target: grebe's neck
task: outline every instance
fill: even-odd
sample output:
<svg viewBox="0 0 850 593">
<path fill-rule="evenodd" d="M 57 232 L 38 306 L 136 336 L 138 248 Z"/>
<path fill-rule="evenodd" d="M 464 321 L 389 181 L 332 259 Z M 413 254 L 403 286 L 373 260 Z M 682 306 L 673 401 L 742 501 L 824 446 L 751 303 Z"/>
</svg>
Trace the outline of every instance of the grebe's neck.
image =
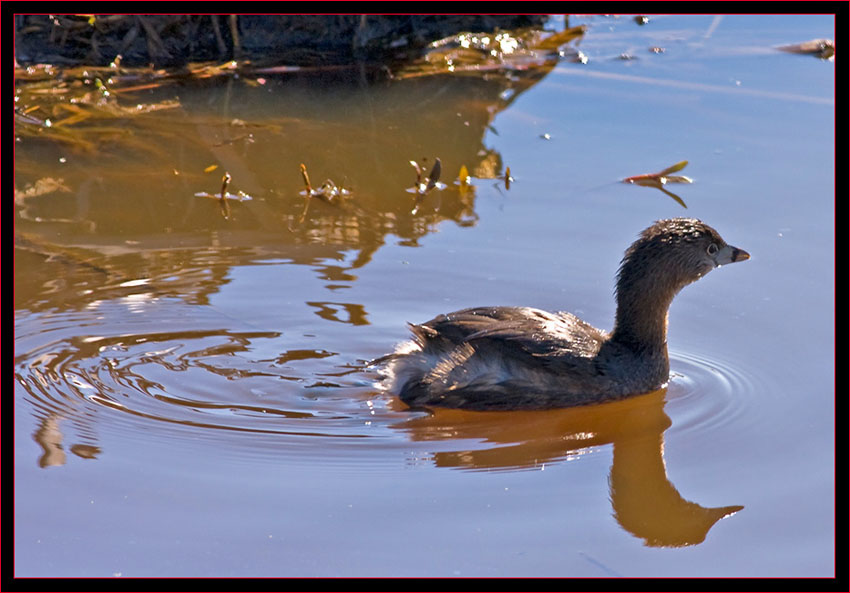
<svg viewBox="0 0 850 593">
<path fill-rule="evenodd" d="M 630 283 L 624 286 L 622 281 L 618 283 L 617 294 L 617 309 L 614 328 L 610 339 L 635 351 L 647 351 L 667 355 L 667 320 L 669 308 L 680 287 L 656 283 L 646 275 L 638 281 Z"/>
</svg>

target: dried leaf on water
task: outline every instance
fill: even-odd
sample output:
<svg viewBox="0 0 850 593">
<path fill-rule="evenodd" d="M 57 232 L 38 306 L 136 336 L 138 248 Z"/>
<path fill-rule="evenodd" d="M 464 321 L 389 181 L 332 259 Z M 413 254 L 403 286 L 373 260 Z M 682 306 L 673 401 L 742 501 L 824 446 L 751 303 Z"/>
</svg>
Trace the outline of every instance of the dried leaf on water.
<svg viewBox="0 0 850 593">
<path fill-rule="evenodd" d="M 779 50 L 791 53 L 806 54 L 813 55 L 819 58 L 829 60 L 834 60 L 835 48 L 834 41 L 829 39 L 814 39 L 806 42 L 778 47 Z"/>
<path fill-rule="evenodd" d="M 686 159 L 655 173 L 638 175 L 625 178 L 621 180 L 624 183 L 628 183 L 648 187 L 652 187 L 658 189 L 672 198 L 685 208 L 687 207 L 683 200 L 677 195 L 664 188 L 667 183 L 684 183 L 688 184 L 693 183 L 692 179 L 685 176 L 675 176 L 669 174 L 679 172 L 686 167 L 688 163 Z"/>
<path fill-rule="evenodd" d="M 415 168 L 417 176 L 415 184 L 406 191 L 422 196 L 428 193 L 434 189 L 441 190 L 447 187 L 444 183 L 439 182 L 441 171 L 441 160 L 435 157 L 435 162 L 428 176 L 424 180 L 422 177 L 423 170 L 417 162 L 412 160 L 408 163 Z"/>
<path fill-rule="evenodd" d="M 625 178 L 621 181 L 625 183 L 630 183 L 655 187 L 657 183 L 663 184 L 668 183 L 693 183 L 690 178 L 682 176 L 671 176 L 670 174 L 680 171 L 688 165 L 688 160 L 683 160 L 656 173 L 638 175 Z"/>
<path fill-rule="evenodd" d="M 313 198 L 318 198 L 334 206 L 341 207 L 341 202 L 351 196 L 351 191 L 350 191 L 341 186 L 337 186 L 331 179 L 327 179 L 317 188 L 313 188 L 309 178 L 306 166 L 302 163 L 300 167 L 301 174 L 305 189 L 298 193 L 305 197 L 304 206 L 295 226 L 289 220 L 288 225 L 290 232 L 295 232 L 298 226 L 304 222 Z"/>
<path fill-rule="evenodd" d="M 337 185 L 330 179 L 326 179 L 319 187 L 311 193 L 312 196 L 321 198 L 330 203 L 335 203 L 342 199 L 349 197 L 351 192 L 343 187 Z"/>
<path fill-rule="evenodd" d="M 426 188 L 426 192 L 431 190 L 435 188 L 439 180 L 441 173 L 441 162 L 439 158 L 435 158 L 435 163 L 428 177 Z"/>
<path fill-rule="evenodd" d="M 302 163 L 300 167 L 303 182 L 305 186 L 305 190 L 299 193 L 308 197 L 318 197 L 330 203 L 334 203 L 351 195 L 350 191 L 341 186 L 338 186 L 332 179 L 328 178 L 317 188 L 313 188 L 310 181 L 306 166 Z"/>
</svg>

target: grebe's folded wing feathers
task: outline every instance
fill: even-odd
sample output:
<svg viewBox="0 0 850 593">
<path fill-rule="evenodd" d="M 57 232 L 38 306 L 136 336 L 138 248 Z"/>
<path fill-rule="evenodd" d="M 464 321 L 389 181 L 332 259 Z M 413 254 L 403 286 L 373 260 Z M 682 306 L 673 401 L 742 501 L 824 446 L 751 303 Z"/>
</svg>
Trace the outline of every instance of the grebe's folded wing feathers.
<svg viewBox="0 0 850 593">
<path fill-rule="evenodd" d="M 479 340 L 497 340 L 510 342 L 520 347 L 529 354 L 538 357 L 551 357 L 569 354 L 576 356 L 594 356 L 607 336 L 604 332 L 568 313 L 551 313 L 539 310 L 526 308 L 516 310 L 517 315 L 507 319 L 492 321 L 485 328 L 466 336 L 465 341 L 474 343 Z"/>
</svg>

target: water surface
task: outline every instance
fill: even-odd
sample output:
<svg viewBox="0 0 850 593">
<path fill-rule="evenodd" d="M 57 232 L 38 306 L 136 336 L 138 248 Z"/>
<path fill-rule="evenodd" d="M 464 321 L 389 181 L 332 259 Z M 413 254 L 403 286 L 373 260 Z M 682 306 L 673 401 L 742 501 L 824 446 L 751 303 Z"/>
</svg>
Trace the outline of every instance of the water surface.
<svg viewBox="0 0 850 593">
<path fill-rule="evenodd" d="M 325 72 L 197 81 L 122 94 L 122 106 L 177 101 L 174 107 L 89 127 L 86 146 L 44 138 L 23 137 L 16 149 L 15 351 L 15 571 L 20 576 L 831 576 L 834 571 L 834 64 L 814 57 L 779 52 L 775 46 L 834 36 L 831 16 L 655 16 L 643 27 L 627 16 L 572 18 L 589 29 L 559 60 L 503 73 L 421 76 L 375 83 L 364 77 Z M 499 413 L 453 411 L 413 412 L 375 387 L 376 374 L 366 364 L 408 337 L 405 324 L 473 305 L 525 305 L 571 311 L 596 326 L 611 328 L 613 278 L 624 248 L 653 220 L 675 216 L 698 216 L 753 256 L 749 262 L 718 270 L 679 294 L 670 312 L 671 381 L 666 389 L 620 402 L 571 410 Z M 684 159 L 693 184 L 668 185 L 688 209 L 658 190 L 619 183 L 626 176 L 655 172 Z M 342 204 L 306 198 L 300 171 L 303 162 L 316 188 L 327 178 L 352 192 Z M 428 170 L 439 157 L 445 189 L 416 198 L 412 159 Z M 231 202 L 228 220 L 215 199 L 224 171 L 250 200 Z M 462 165 L 470 171 L 472 188 L 453 184 Z M 48 177 L 53 190 L 26 192 Z"/>
</svg>

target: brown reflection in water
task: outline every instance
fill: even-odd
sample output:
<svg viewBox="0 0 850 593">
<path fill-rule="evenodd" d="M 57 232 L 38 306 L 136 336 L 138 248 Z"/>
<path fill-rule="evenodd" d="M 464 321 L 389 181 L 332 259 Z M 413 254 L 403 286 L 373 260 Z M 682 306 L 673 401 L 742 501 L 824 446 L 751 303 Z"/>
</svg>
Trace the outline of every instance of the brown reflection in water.
<svg viewBox="0 0 850 593">
<path fill-rule="evenodd" d="M 137 115 L 112 115 L 108 125 L 122 133 L 105 137 L 94 134 L 104 124 L 95 117 L 63 127 L 68 136 L 85 138 L 85 143 L 64 143 L 36 135 L 22 137 L 16 149 L 16 241 L 36 257 L 65 262 L 62 276 L 103 271 L 116 283 L 141 278 L 152 278 L 151 289 L 162 290 L 159 278 L 176 276 L 173 294 L 203 302 L 227 277 L 230 267 L 267 259 L 280 259 L 313 268 L 336 289 L 358 279 L 351 271 L 367 264 L 389 237 L 411 246 L 445 220 L 467 227 L 476 223 L 474 186 L 460 188 L 454 183 L 463 165 L 477 178 L 497 178 L 505 173 L 500 155 L 483 144 L 496 116 L 549 72 L 557 64 L 554 59 L 520 70 L 459 76 L 446 74 L 368 85 L 345 74 L 266 76 L 262 86 L 253 80 L 196 81 L 180 88 L 179 107 Z M 411 160 L 432 162 L 440 157 L 446 189 L 421 196 L 410 195 Z M 300 167 L 305 162 L 316 179 L 330 179 L 352 191 L 340 204 L 312 198 L 306 211 Z M 231 203 L 229 220 L 223 219 L 217 201 L 195 197 L 198 192 L 219 192 L 222 170 L 231 175 L 230 189 L 251 194 L 252 200 Z M 176 99 L 174 87 L 119 94 L 114 100 L 131 105 Z M 212 271 L 206 282 L 181 281 L 181 275 L 201 269 Z M 36 102 L 21 85 L 16 91 L 24 103 Z M 223 142 L 247 134 L 252 142 Z M 26 307 L 27 296 L 15 294 L 19 305 Z M 88 283 L 102 286 L 102 277 Z"/>
<path fill-rule="evenodd" d="M 44 451 L 36 463 L 42 468 L 65 465 L 66 461 L 66 455 L 63 445 L 64 436 L 60 428 L 60 423 L 63 418 L 55 413 L 49 413 L 40 419 L 38 428 L 32 437 Z M 78 443 L 70 446 L 71 452 L 84 459 L 95 459 L 101 451 L 98 446 Z"/>
<path fill-rule="evenodd" d="M 274 360 L 276 365 L 284 365 L 292 361 L 296 361 L 316 359 L 321 359 L 334 356 L 336 353 L 323 350 L 297 349 L 286 351 Z"/>
<path fill-rule="evenodd" d="M 38 429 L 33 436 L 34 440 L 42 447 L 43 453 L 38 461 L 38 465 L 43 468 L 46 467 L 64 465 L 66 460 L 66 455 L 62 445 L 63 439 L 63 435 L 59 427 L 60 418 L 54 413 L 43 418 Z"/>
<path fill-rule="evenodd" d="M 701 543 L 717 520 L 743 509 L 740 505 L 708 508 L 684 499 L 667 477 L 663 456 L 663 433 L 672 423 L 663 410 L 666 390 L 660 390 L 646 395 L 593 406 L 546 411 L 474 412 L 450 409 L 435 409 L 430 416 L 418 418 L 394 425 L 415 441 L 433 441 L 472 439 L 486 442 L 488 447 L 480 449 L 436 452 L 432 455 L 436 466 L 474 470 L 514 469 L 535 467 L 585 453 L 589 448 L 612 444 L 613 461 L 609 477 L 609 492 L 615 518 L 622 527 L 651 546 L 681 547 Z"/>
<path fill-rule="evenodd" d="M 350 303 L 314 302 L 305 302 L 308 306 L 316 308 L 315 314 L 324 319 L 354 325 L 369 325 L 367 314 L 363 305 Z M 346 318 L 339 317 L 343 310 L 347 316 Z"/>
</svg>

